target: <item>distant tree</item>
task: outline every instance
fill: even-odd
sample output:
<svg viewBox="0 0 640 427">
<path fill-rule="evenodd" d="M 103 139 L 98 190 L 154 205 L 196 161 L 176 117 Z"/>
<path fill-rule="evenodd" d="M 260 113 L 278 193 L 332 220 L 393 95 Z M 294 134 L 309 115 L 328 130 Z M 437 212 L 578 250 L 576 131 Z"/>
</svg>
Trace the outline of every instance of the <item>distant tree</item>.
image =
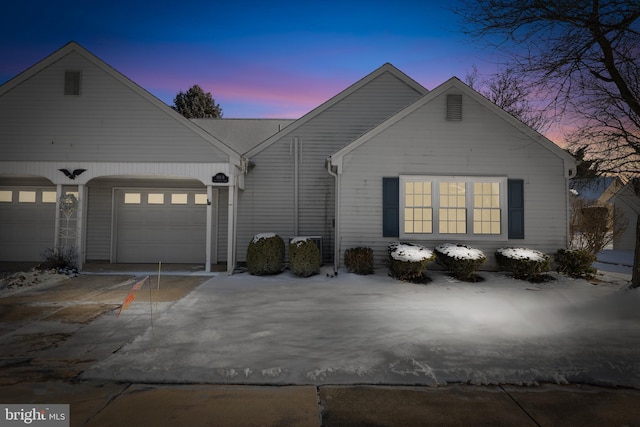
<svg viewBox="0 0 640 427">
<path fill-rule="evenodd" d="M 474 66 L 471 72 L 467 73 L 466 82 L 469 86 L 480 93 L 492 102 L 524 123 L 533 129 L 541 133 L 548 129 L 550 121 L 546 116 L 544 109 L 535 106 L 531 100 L 535 97 L 535 88 L 528 83 L 517 73 L 511 68 L 504 68 L 487 78 L 480 79 L 477 68 Z"/>
<path fill-rule="evenodd" d="M 174 105 L 172 108 L 187 118 L 221 118 L 223 113 L 220 105 L 215 103 L 211 93 L 207 92 L 205 93 L 199 85 L 194 85 L 186 92 L 179 92 L 174 99 Z"/>
<path fill-rule="evenodd" d="M 581 146 L 577 148 L 569 148 L 565 150 L 569 153 L 574 156 L 577 162 L 576 174 L 574 178 L 579 179 L 588 179 L 595 178 L 600 176 L 600 172 L 597 168 L 599 162 L 593 160 L 585 159 L 585 147 Z"/>
</svg>

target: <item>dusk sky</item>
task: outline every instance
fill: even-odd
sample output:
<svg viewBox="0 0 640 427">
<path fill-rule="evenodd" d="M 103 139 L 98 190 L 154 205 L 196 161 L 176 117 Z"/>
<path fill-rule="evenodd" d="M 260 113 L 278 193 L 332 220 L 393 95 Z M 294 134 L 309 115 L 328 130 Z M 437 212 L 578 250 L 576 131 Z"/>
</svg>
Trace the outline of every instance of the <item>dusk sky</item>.
<svg viewBox="0 0 640 427">
<path fill-rule="evenodd" d="M 462 33 L 457 16 L 449 10 L 456 2 L 428 1 L 353 1 L 349 0 L 256 2 L 250 1 L 217 2 L 149 0 L 94 2 L 37 0 L 33 1 L 13 1 L 3 7 L 0 19 L 0 83 L 3 83 L 71 41 L 75 41 L 169 105 L 177 93 L 197 84 L 212 94 L 223 110 L 224 118 L 267 117 L 298 118 L 385 63 L 390 62 L 427 88 L 432 89 L 454 75 L 464 80 L 474 64 L 483 73 L 495 72 L 500 58 L 492 51 L 477 44 Z"/>
</svg>

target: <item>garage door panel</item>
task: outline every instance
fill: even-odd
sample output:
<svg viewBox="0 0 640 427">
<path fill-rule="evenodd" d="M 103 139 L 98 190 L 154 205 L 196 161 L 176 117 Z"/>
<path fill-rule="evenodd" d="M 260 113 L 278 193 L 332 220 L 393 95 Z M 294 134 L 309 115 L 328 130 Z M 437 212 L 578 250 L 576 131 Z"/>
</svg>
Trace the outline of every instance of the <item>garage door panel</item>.
<svg viewBox="0 0 640 427">
<path fill-rule="evenodd" d="M 53 187 L 33 188 L 25 188 L 18 187 L 9 189 L 4 187 L 2 191 L 11 191 L 13 196 L 10 202 L 0 202 L 0 261 L 42 261 L 44 251 L 53 248 L 55 237 L 55 203 L 42 203 L 42 192 L 55 191 Z M 35 196 L 34 202 L 20 201 L 19 195 L 21 191 Z"/>
<path fill-rule="evenodd" d="M 196 191 L 174 191 L 183 194 L 187 193 L 187 204 L 171 204 L 173 190 L 147 189 L 135 190 L 140 196 L 140 203 L 124 204 L 124 194 L 120 194 L 115 198 L 118 200 L 116 226 L 117 252 L 116 257 L 118 262 L 182 262 L 187 263 L 204 262 L 206 240 L 205 236 L 206 228 L 206 206 L 194 204 Z M 150 192 L 155 195 L 160 194 L 165 196 L 152 196 L 156 200 L 164 200 L 163 204 L 148 204 Z"/>
</svg>

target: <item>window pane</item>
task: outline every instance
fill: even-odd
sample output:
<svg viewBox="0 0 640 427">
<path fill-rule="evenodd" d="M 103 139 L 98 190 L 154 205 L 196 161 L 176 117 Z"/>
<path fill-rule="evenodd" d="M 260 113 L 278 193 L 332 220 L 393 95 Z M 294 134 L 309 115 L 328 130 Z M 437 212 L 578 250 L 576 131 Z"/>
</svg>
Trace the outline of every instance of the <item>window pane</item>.
<svg viewBox="0 0 640 427">
<path fill-rule="evenodd" d="M 147 199 L 147 203 L 150 204 L 164 204 L 164 194 L 162 193 L 149 193 Z"/>
<path fill-rule="evenodd" d="M 185 193 L 174 193 L 172 194 L 171 195 L 171 204 L 187 204 L 187 196 L 189 196 Z"/>
<path fill-rule="evenodd" d="M 474 234 L 501 234 L 500 188 L 500 182 L 484 182 L 482 183 L 474 183 Z"/>
<path fill-rule="evenodd" d="M 12 194 L 13 194 L 12 190 L 0 190 L 0 202 L 12 202 Z"/>
<path fill-rule="evenodd" d="M 124 203 L 127 204 L 140 204 L 141 202 L 141 194 L 139 193 L 125 193 L 124 199 Z"/>
<path fill-rule="evenodd" d="M 195 194 L 195 204 L 200 205 L 206 205 L 207 203 L 207 195 L 205 194 Z"/>
<path fill-rule="evenodd" d="M 24 190 L 26 191 L 19 191 L 19 197 L 18 199 L 19 203 L 35 203 L 36 199 L 36 192 L 34 191 L 28 191 Z"/>
<path fill-rule="evenodd" d="M 42 203 L 55 203 L 56 201 L 56 197 L 57 193 L 54 191 L 42 191 Z"/>
</svg>

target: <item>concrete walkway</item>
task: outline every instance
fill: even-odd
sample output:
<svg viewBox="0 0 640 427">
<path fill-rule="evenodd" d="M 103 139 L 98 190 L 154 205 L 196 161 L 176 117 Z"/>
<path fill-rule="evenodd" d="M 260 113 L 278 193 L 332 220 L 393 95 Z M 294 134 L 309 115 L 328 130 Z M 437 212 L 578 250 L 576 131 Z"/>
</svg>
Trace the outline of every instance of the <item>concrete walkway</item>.
<svg viewBox="0 0 640 427">
<path fill-rule="evenodd" d="M 436 426 L 640 426 L 640 390 L 614 389 L 583 386 L 544 385 L 539 387 L 451 385 L 444 387 L 326 386 L 293 386 L 271 387 L 219 385 L 162 385 L 85 382 L 77 383 L 46 382 L 42 383 L 26 383 L 0 387 L 0 403 L 46 404 L 63 403 L 70 405 L 70 426 L 244 426 Z"/>
</svg>

